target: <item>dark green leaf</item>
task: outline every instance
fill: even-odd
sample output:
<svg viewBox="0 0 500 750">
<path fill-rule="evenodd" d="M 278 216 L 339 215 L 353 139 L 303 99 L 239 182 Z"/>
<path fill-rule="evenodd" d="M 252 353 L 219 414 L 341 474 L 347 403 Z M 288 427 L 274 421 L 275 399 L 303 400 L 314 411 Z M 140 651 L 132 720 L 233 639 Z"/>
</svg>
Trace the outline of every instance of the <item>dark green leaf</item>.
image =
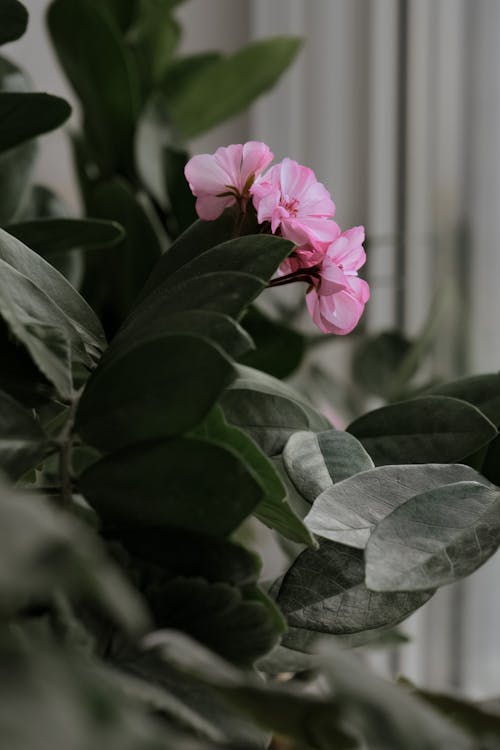
<svg viewBox="0 0 500 750">
<path fill-rule="evenodd" d="M 55 96 L 43 93 L 1 92 L 0 97 L 0 152 L 6 151 L 24 142 L 58 127 L 67 120 L 71 112 L 71 108 L 65 100 Z"/>
<path fill-rule="evenodd" d="M 260 572 L 261 562 L 257 555 L 236 543 L 199 532 L 190 532 L 176 528 L 163 527 L 159 528 L 150 527 L 119 530 L 119 539 L 129 552 L 143 560 L 158 566 L 172 575 L 192 577 L 200 576 L 211 582 L 225 582 L 237 585 L 243 585 L 255 582 Z"/>
<path fill-rule="evenodd" d="M 76 429 L 88 443 L 103 450 L 114 450 L 143 441 L 180 434 L 193 427 L 204 418 L 234 373 L 231 363 L 224 353 L 208 341 L 197 336 L 165 332 L 132 342 L 126 350 L 117 353 L 102 363 L 88 383 L 80 402 L 77 414 Z"/>
<path fill-rule="evenodd" d="M 383 407 L 356 419 L 347 429 L 358 438 L 377 465 L 405 463 L 457 462 L 492 441 L 496 434 L 495 427 L 477 408 L 458 399 L 444 396 L 427 396 Z"/>
<path fill-rule="evenodd" d="M 196 75 L 192 75 L 188 86 L 173 94 L 171 89 L 169 102 L 171 114 L 178 128 L 185 137 L 192 137 L 205 131 L 246 108 L 253 100 L 272 87 L 294 59 L 300 47 L 300 40 L 290 37 L 275 37 L 277 38 L 257 41 L 228 57 L 223 58 L 199 69 Z"/>
<path fill-rule="evenodd" d="M 391 627 L 400 622 L 425 603 L 433 595 L 433 590 L 410 594 L 402 593 L 375 593 L 367 589 L 365 583 L 365 566 L 362 552 L 334 542 L 324 541 L 317 550 L 307 550 L 301 553 L 286 573 L 279 588 L 277 602 L 287 619 L 290 630 L 283 638 L 283 645 L 302 650 L 308 650 L 312 642 L 322 634 L 349 636 L 384 627 Z"/>
<path fill-rule="evenodd" d="M 137 72 L 131 60 L 131 55 L 112 20 L 102 5 L 84 0 L 54 0 L 48 10 L 48 23 L 51 36 L 61 64 L 82 103 L 84 118 L 85 131 L 101 170 L 107 175 L 116 170 L 129 170 L 133 162 L 133 138 L 140 105 L 140 96 Z"/>
<path fill-rule="evenodd" d="M 150 206 L 136 195 L 127 181 L 117 178 L 89 186 L 86 195 L 86 207 L 89 214 L 99 219 L 117 221 L 125 229 L 125 237 L 118 245 L 104 255 L 99 254 L 87 258 L 86 271 L 83 286 L 83 293 L 105 322 L 107 330 L 113 334 L 129 312 L 134 301 L 162 252 L 161 236 L 153 222 Z"/>
<path fill-rule="evenodd" d="M 167 102 L 171 99 L 181 95 L 184 89 L 189 87 L 199 74 L 215 62 L 220 61 L 222 57 L 220 53 L 215 52 L 203 52 L 181 57 L 177 57 L 171 61 L 162 80 L 161 91 Z"/>
<path fill-rule="evenodd" d="M 263 498 L 255 510 L 256 517 L 266 525 L 274 529 L 287 538 L 299 543 L 310 545 L 314 544 L 313 539 L 299 517 L 294 512 L 287 501 L 287 491 L 273 465 L 250 437 L 240 430 L 226 423 L 221 410 L 217 407 L 196 431 L 203 439 L 226 448 L 237 455 L 250 473 L 262 488 Z"/>
<path fill-rule="evenodd" d="M 106 457 L 88 468 L 79 479 L 85 496 L 108 526 L 130 527 L 145 526 L 167 526 L 222 536 L 230 533 L 255 509 L 262 497 L 262 490 L 236 456 L 224 449 L 209 443 L 189 438 L 147 443 Z"/>
<path fill-rule="evenodd" d="M 6 393 L 0 390 L 0 468 L 12 479 L 17 480 L 27 471 L 35 466 L 44 456 L 47 449 L 46 444 L 46 436 L 42 428 L 29 411 Z"/>
<path fill-rule="evenodd" d="M 190 189 L 184 174 L 184 168 L 189 158 L 188 152 L 170 146 L 166 146 L 163 151 L 163 167 L 165 176 L 166 192 L 171 210 L 176 222 L 175 230 L 177 235 L 184 231 L 197 220 L 197 216 L 195 209 L 195 199 Z"/>
<path fill-rule="evenodd" d="M 19 38 L 25 33 L 28 22 L 28 13 L 26 9 L 21 3 L 16 0 L 1 0 L 0 7 L 0 44 L 4 44 L 8 42 L 13 41 Z"/>
<path fill-rule="evenodd" d="M 389 399 L 393 393 L 395 383 L 401 386 L 398 377 L 398 369 L 411 348 L 411 342 L 398 331 L 388 331 L 375 336 L 365 338 L 355 350 L 352 362 L 352 372 L 354 380 L 358 386 L 368 393 L 376 394 Z"/>
<path fill-rule="evenodd" d="M 215 310 L 237 318 L 244 309 L 266 285 L 281 261 L 290 253 L 293 244 L 283 239 L 270 235 L 250 235 L 231 240 L 210 248 L 184 264 L 164 279 L 137 305 L 123 330 L 129 337 L 135 329 L 168 313 L 189 309 L 203 309 Z M 228 290 L 221 294 L 226 286 Z"/>
<path fill-rule="evenodd" d="M 103 331 L 99 321 L 95 314 L 83 299 L 64 278 L 48 263 L 18 240 L 0 229 L 0 259 L 25 276 L 33 285 L 37 287 L 39 292 L 45 294 L 70 322 L 81 339 L 86 351 L 90 358 L 97 359 L 106 343 Z M 45 318 L 37 313 L 34 319 L 45 322 Z"/>
<path fill-rule="evenodd" d="M 437 385 L 432 388 L 428 391 L 428 395 L 435 395 L 451 397 L 465 401 L 475 406 L 496 426 L 500 426 L 500 374 L 496 373 L 469 377 Z"/>
<path fill-rule="evenodd" d="M 146 590 L 146 597 L 159 628 L 170 628 L 184 632 L 196 639 L 230 661 L 243 665 L 248 665 L 273 648 L 285 627 L 282 619 L 278 626 L 269 607 L 260 598 L 254 598 L 252 587 L 242 590 L 224 583 L 209 583 L 201 579 L 176 578 L 170 581 L 154 583 Z"/>
<path fill-rule="evenodd" d="M 46 402 L 53 396 L 54 390 L 53 386 L 40 371 L 29 355 L 28 350 L 12 337 L 8 327 L 0 316 L 0 360 L 2 364 L 0 371 L 0 388 L 9 394 L 25 406 L 31 408 Z"/>
<path fill-rule="evenodd" d="M 323 430 L 331 426 L 328 421 L 314 410 L 301 396 L 288 386 L 272 377 L 251 368 L 238 367 L 239 376 L 224 394 L 221 403 L 227 422 L 246 430 L 266 454 L 271 456 L 281 453 L 289 437 L 295 432 L 302 430 Z"/>
<path fill-rule="evenodd" d="M 244 327 L 248 331 L 255 343 L 256 349 L 244 357 L 243 364 L 250 366 L 268 373 L 274 377 L 282 379 L 291 375 L 300 364 L 305 353 L 305 340 L 304 336 L 290 328 L 265 316 L 261 311 L 254 307 L 246 314 L 243 323 Z"/>
<path fill-rule="evenodd" d="M 306 519 L 307 526 L 315 533 L 325 538 L 355 547 L 364 548 L 368 542 L 370 535 L 377 524 L 396 508 L 415 496 L 457 482 L 476 482 L 489 485 L 484 478 L 470 467 L 458 464 L 442 464 L 412 465 L 381 466 L 371 471 L 364 471 L 334 485 L 319 495 Z"/>
<path fill-rule="evenodd" d="M 147 93 L 160 84 L 180 39 L 181 33 L 181 27 L 173 16 L 169 5 L 162 0 L 139 0 L 139 12 L 137 20 L 127 36 L 134 50 L 144 89 Z"/>
<path fill-rule="evenodd" d="M 283 462 L 288 474 L 298 491 L 310 504 L 323 492 L 337 483 L 359 472 L 365 472 L 373 467 L 373 462 L 361 444 L 351 434 L 341 431 L 329 430 L 322 432 L 298 432 L 293 434 L 288 441 L 283 451 Z"/>
<path fill-rule="evenodd" d="M 43 257 L 50 260 L 52 256 L 67 253 L 77 249 L 92 250 L 112 247 L 124 238 L 124 232 L 120 225 L 113 222 L 91 219 L 76 219 L 64 218 L 54 219 L 48 218 L 15 223 L 5 227 L 5 231 L 17 238 Z"/>
<path fill-rule="evenodd" d="M 445 585 L 470 574 L 486 561 L 496 550 L 500 544 L 500 496 L 496 488 L 485 486 L 476 482 L 464 481 L 438 488 L 411 498 L 384 518 L 375 529 L 366 547 L 367 585 L 370 589 L 380 591 L 412 591 Z"/>
</svg>

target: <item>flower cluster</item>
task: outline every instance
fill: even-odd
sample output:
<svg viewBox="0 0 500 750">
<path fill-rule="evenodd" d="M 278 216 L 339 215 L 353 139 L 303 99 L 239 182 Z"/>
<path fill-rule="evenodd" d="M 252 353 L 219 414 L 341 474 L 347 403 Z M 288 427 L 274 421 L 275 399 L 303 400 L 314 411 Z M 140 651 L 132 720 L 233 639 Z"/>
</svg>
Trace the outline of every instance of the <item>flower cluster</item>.
<svg viewBox="0 0 500 750">
<path fill-rule="evenodd" d="M 195 155 L 186 165 L 185 176 L 196 199 L 196 210 L 201 219 L 209 221 L 218 218 L 226 208 L 236 205 L 245 212 L 250 201 L 256 212 L 258 222 L 271 233 L 279 235 L 293 242 L 295 247 L 291 254 L 281 265 L 278 277 L 271 282 L 272 286 L 301 281 L 309 283 L 306 302 L 313 321 L 324 333 L 347 334 L 357 325 L 369 296 L 369 285 L 358 277 L 358 269 L 365 263 L 364 240 L 364 229 L 361 225 L 343 232 L 334 220 L 335 206 L 328 191 L 317 179 L 313 171 L 288 158 L 266 170 L 273 158 L 272 152 L 264 143 L 252 141 L 220 148 L 213 154 Z"/>
</svg>

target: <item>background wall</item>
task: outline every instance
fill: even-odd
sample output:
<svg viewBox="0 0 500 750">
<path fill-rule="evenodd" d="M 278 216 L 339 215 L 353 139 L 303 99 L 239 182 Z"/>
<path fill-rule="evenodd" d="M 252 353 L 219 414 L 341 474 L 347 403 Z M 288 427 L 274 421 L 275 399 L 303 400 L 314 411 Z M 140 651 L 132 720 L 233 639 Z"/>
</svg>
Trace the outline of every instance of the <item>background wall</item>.
<svg viewBox="0 0 500 750">
<path fill-rule="evenodd" d="M 370 237 L 368 270 L 373 291 L 366 322 L 371 330 L 398 324 L 411 334 L 419 330 L 434 295 L 448 301 L 448 314 L 442 315 L 433 368 L 445 374 L 499 369 L 497 322 L 500 317 L 500 254 L 497 248 L 497 217 L 500 195 L 500 5 L 496 0 L 274 0 L 189 0 L 178 13 L 185 29 L 184 51 L 216 48 L 231 51 L 253 38 L 275 34 L 297 33 L 305 38 L 304 52 L 278 88 L 250 111 L 192 144 L 198 152 L 250 137 L 267 141 L 278 157 L 288 154 L 312 167 L 333 192 L 342 225 L 365 223 Z M 394 655 L 376 657 L 381 669 L 400 670 L 437 688 L 450 684 L 479 696 L 500 690 L 500 602 L 495 595 L 500 563 L 496 557 L 467 583 L 447 589 L 408 624 L 415 641 Z M 36 88 L 71 98 L 50 50 L 42 23 L 47 0 L 29 0 L 31 19 L 28 35 L 5 51 L 31 72 Z M 76 210 L 78 205 L 65 139 L 60 133 L 43 138 L 37 176 L 61 193 Z"/>
</svg>

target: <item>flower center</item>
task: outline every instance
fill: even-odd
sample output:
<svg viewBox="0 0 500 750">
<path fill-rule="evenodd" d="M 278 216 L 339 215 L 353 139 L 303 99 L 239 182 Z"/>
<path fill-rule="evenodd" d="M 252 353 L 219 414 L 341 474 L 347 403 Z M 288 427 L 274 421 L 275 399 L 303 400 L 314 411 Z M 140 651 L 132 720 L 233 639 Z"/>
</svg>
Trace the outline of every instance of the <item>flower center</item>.
<svg viewBox="0 0 500 750">
<path fill-rule="evenodd" d="M 280 202 L 281 206 L 286 209 L 291 216 L 296 217 L 298 212 L 299 207 L 299 203 L 298 199 L 294 198 L 290 198 L 287 194 L 282 194 Z"/>
</svg>

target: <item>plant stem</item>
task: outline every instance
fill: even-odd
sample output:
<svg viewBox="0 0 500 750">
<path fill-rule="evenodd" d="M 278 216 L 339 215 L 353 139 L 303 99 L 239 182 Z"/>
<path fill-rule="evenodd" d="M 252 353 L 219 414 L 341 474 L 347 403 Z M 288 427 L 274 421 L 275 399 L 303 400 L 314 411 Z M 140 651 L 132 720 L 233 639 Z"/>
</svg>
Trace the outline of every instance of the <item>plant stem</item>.
<svg viewBox="0 0 500 750">
<path fill-rule="evenodd" d="M 72 500 L 72 477 L 71 470 L 73 439 L 73 430 L 75 419 L 78 398 L 75 396 L 70 404 L 67 419 L 62 429 L 58 439 L 59 447 L 59 466 L 60 488 L 60 504 L 62 508 L 70 508 Z"/>
</svg>

